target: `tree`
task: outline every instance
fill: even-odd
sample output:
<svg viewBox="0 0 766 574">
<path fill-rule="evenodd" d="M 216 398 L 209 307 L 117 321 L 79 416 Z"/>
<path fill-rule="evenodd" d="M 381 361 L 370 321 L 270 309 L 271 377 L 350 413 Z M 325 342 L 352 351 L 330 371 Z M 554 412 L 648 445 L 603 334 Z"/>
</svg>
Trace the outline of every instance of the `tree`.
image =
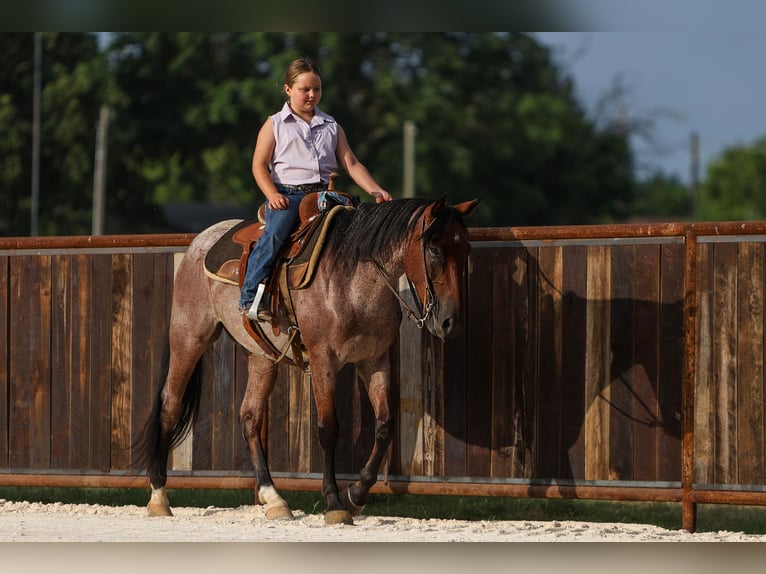
<svg viewBox="0 0 766 574">
<path fill-rule="evenodd" d="M 106 95 L 106 77 L 103 61 L 99 58 L 96 39 L 92 34 L 43 33 L 42 103 L 40 178 L 40 234 L 79 234 L 89 232 L 95 130 L 99 107 Z M 6 208 L 0 219 L 0 233 L 22 235 L 29 233 L 31 214 L 30 190 L 31 170 L 34 34 L 0 34 L 0 130 L 4 135 L 0 144 L 0 195 Z"/>
<path fill-rule="evenodd" d="M 417 194 L 434 197 L 445 194 L 457 201 L 482 194 L 484 203 L 471 222 L 478 225 L 502 225 L 580 223 L 621 217 L 632 192 L 631 157 L 626 135 L 611 129 L 599 132 L 576 103 L 569 80 L 561 76 L 553 64 L 548 50 L 526 34 L 393 34 L 382 38 L 389 44 L 383 55 L 370 59 L 366 68 L 375 79 L 375 91 L 355 98 L 365 103 L 359 110 L 374 108 L 376 113 L 365 118 L 370 123 L 366 132 L 378 134 L 377 144 L 388 165 L 401 165 L 401 123 L 408 118 L 418 126 L 417 155 Z M 398 184 L 398 176 L 385 174 Z"/>
<path fill-rule="evenodd" d="M 96 122 L 100 105 L 106 102 L 113 110 L 109 136 L 107 179 L 107 233 L 165 231 L 161 207 L 169 202 L 202 202 L 236 204 L 254 209 L 262 199 L 249 170 L 259 125 L 282 105 L 283 69 L 295 57 L 310 56 L 320 65 L 326 87 L 321 109 L 335 116 L 345 128 L 353 149 L 380 182 L 397 196 L 402 190 L 402 124 L 409 119 L 417 125 L 417 195 L 436 198 L 445 195 L 452 203 L 482 195 L 482 205 L 471 221 L 472 225 L 564 224 L 620 220 L 626 216 L 634 193 L 632 156 L 625 127 L 591 120 L 573 95 L 573 81 L 558 70 L 548 50 L 528 34 L 506 33 L 114 33 L 105 52 L 98 52 L 94 36 L 85 34 L 47 35 L 45 122 L 45 197 L 56 200 L 45 204 L 45 232 L 85 233 L 88 229 Z M 2 190 L 17 201 L 12 217 L 17 233 L 24 228 L 29 171 L 29 124 L 31 100 L 31 35 L 1 36 L 6 45 L 0 62 L 12 90 L 0 89 L 0 125 L 9 134 L 0 177 L 14 181 Z M 344 174 L 338 187 L 366 198 Z M 20 51 L 29 54 L 20 59 L 13 55 Z"/>
<path fill-rule="evenodd" d="M 681 220 L 688 219 L 691 215 L 691 200 L 688 188 L 675 176 L 670 176 L 660 171 L 653 173 L 648 179 L 637 183 L 635 197 L 629 211 L 633 217 L 644 218 L 661 218 L 669 220 Z"/>
<path fill-rule="evenodd" d="M 724 150 L 722 154 L 708 165 L 704 182 L 701 188 L 698 211 L 698 219 L 703 220 L 749 220 L 766 218 L 766 136 L 749 145 L 734 146 Z"/>
</svg>

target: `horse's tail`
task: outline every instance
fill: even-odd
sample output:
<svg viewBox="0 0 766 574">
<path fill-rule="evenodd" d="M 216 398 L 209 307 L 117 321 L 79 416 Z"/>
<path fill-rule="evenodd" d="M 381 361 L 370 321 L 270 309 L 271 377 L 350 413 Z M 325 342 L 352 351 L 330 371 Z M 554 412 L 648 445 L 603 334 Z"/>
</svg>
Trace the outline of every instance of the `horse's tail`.
<svg viewBox="0 0 766 574">
<path fill-rule="evenodd" d="M 159 388 L 155 400 L 151 413 L 134 446 L 135 456 L 134 460 L 136 467 L 142 470 L 146 470 L 150 478 L 160 477 L 164 480 L 167 474 L 167 460 L 169 451 L 184 440 L 191 430 L 199 410 L 202 384 L 201 369 L 201 362 L 198 361 L 189 380 L 182 399 L 181 412 L 179 419 L 170 432 L 168 436 L 163 437 L 161 416 L 162 404 L 162 396 L 169 369 L 169 346 L 166 347 L 163 357 Z"/>
</svg>

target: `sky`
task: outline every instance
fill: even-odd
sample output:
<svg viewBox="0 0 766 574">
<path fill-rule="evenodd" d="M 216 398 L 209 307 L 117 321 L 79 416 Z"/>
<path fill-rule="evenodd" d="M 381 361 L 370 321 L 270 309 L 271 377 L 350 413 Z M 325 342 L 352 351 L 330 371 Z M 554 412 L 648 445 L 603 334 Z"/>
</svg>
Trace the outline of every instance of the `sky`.
<svg viewBox="0 0 766 574">
<path fill-rule="evenodd" d="M 650 30 L 641 30 L 634 24 L 629 31 L 611 32 L 588 31 L 535 33 L 539 40 L 554 49 L 556 60 L 575 80 L 576 94 L 586 109 L 593 110 L 596 102 L 618 78 L 627 91 L 626 102 L 629 115 L 655 115 L 654 144 L 632 141 L 638 162 L 645 167 L 638 173 L 645 176 L 655 168 L 676 176 L 686 183 L 690 181 L 690 139 L 693 131 L 700 136 L 700 177 L 704 179 L 706 166 L 728 147 L 752 144 L 766 133 L 766 33 L 726 22 L 719 28 L 718 12 L 711 11 L 708 15 L 701 9 L 696 26 L 677 24 L 673 31 L 659 25 Z M 766 18 L 766 1 L 751 8 L 752 16 L 762 25 Z M 704 7 L 707 3 L 701 0 L 697 6 Z M 693 13 L 695 4 L 688 8 Z"/>
</svg>

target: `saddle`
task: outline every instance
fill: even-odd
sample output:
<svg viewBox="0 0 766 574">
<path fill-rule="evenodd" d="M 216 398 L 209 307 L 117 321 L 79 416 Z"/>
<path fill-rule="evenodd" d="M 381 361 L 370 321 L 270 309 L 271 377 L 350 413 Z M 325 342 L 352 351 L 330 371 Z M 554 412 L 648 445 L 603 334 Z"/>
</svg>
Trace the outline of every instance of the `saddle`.
<svg viewBox="0 0 766 574">
<path fill-rule="evenodd" d="M 359 199 L 341 192 L 329 190 L 306 194 L 299 205 L 299 222 L 278 255 L 270 275 L 266 282 L 266 290 L 271 296 L 271 326 L 275 336 L 280 335 L 280 321 L 283 310 L 290 326 L 291 337 L 288 346 L 293 348 L 293 363 L 305 369 L 304 352 L 291 302 L 290 291 L 308 287 L 314 275 L 329 227 L 334 217 L 342 210 L 351 209 L 358 204 Z M 205 273 L 217 281 L 240 286 L 244 278 L 250 253 L 265 229 L 265 203 L 258 209 L 258 221 L 246 220 L 232 227 L 209 251 L 205 259 Z M 284 359 L 288 349 L 280 352 L 265 335 L 260 324 L 252 322 L 244 315 L 245 328 L 261 347 L 277 361 Z"/>
</svg>

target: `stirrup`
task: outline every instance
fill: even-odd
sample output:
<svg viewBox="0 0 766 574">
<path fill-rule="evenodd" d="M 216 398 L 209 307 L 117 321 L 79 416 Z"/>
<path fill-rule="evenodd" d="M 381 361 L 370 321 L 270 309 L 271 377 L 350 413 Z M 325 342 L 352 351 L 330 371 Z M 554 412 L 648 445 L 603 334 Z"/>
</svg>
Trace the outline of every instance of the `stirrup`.
<svg viewBox="0 0 766 574">
<path fill-rule="evenodd" d="M 261 283 L 259 285 L 253 302 L 246 314 L 251 321 L 271 321 L 272 317 L 270 310 L 266 306 L 263 300 L 263 296 L 265 289 L 265 284 Z"/>
</svg>

